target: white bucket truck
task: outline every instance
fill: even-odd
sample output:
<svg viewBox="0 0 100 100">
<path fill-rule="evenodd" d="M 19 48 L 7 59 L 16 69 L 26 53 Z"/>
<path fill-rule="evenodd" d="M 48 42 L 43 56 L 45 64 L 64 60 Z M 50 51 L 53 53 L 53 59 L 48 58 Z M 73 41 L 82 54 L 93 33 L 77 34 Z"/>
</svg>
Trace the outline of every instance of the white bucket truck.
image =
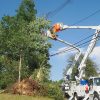
<svg viewBox="0 0 100 100">
<path fill-rule="evenodd" d="M 46 32 L 46 35 L 52 39 L 57 40 L 70 46 L 77 49 L 78 50 L 78 54 L 76 55 L 75 56 L 75 61 L 72 66 L 72 67 L 70 67 L 66 74 L 67 78 L 65 78 L 64 83 L 65 84 L 63 84 L 65 88 L 64 92 L 66 96 L 66 98 L 67 96 L 69 100 L 100 100 L 100 77 L 92 77 L 89 79 L 87 80 L 89 81 L 83 80 L 84 75 L 85 77 L 85 73 L 86 63 L 87 59 L 93 50 L 98 39 L 98 37 L 100 33 L 100 26 L 71 26 L 65 25 L 58 23 L 54 25 L 51 29 Z M 71 76 L 73 67 L 74 64 L 75 66 L 75 62 L 77 62 L 81 54 L 81 53 L 78 48 L 73 45 L 71 45 L 71 44 L 59 39 L 58 38 L 56 34 L 55 33 L 59 31 L 65 30 L 66 29 L 92 29 L 96 30 L 95 33 L 92 38 L 86 52 L 85 53 L 85 54 L 78 68 L 79 74 L 80 75 L 76 76 L 75 75 L 76 81 L 73 81 L 75 82 L 69 80 L 68 78 Z"/>
</svg>

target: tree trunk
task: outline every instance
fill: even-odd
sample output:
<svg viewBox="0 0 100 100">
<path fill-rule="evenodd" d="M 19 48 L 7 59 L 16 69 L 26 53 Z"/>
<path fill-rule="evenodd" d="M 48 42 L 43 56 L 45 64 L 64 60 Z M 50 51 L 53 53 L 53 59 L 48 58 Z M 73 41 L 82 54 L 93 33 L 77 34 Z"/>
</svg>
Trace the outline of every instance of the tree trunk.
<svg viewBox="0 0 100 100">
<path fill-rule="evenodd" d="M 19 74 L 18 81 L 20 84 L 21 78 L 21 73 L 22 61 L 21 55 L 20 53 L 19 65 Z"/>
</svg>

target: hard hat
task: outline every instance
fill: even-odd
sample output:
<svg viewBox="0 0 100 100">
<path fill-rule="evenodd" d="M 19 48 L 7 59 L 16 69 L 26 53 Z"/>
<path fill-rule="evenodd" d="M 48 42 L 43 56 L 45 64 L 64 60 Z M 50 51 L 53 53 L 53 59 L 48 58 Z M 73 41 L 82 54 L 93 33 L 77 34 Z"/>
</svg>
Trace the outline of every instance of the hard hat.
<svg viewBox="0 0 100 100">
<path fill-rule="evenodd" d="M 61 25 L 62 24 L 58 23 L 54 25 L 53 28 L 53 32 L 56 33 L 54 32 L 59 32 L 61 29 Z"/>
</svg>

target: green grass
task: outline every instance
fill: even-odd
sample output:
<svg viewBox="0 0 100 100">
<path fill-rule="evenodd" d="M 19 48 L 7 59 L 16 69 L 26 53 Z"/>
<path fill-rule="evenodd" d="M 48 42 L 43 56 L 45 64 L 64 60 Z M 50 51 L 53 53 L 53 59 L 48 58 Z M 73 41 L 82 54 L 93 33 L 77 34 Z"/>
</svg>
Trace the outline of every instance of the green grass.
<svg viewBox="0 0 100 100">
<path fill-rule="evenodd" d="M 0 94 L 0 100 L 54 100 L 46 97 L 37 97 L 29 96 L 21 95 L 23 96 L 19 95 L 7 94 Z"/>
</svg>

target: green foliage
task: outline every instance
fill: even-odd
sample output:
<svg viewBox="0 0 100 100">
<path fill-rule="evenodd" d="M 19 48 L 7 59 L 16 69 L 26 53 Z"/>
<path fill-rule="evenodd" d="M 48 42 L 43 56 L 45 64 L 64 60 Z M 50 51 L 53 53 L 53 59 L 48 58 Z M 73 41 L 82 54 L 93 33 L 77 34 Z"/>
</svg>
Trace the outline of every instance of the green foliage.
<svg viewBox="0 0 100 100">
<path fill-rule="evenodd" d="M 87 79 L 91 76 L 96 76 L 97 74 L 96 68 L 97 68 L 96 64 L 89 58 L 88 58 L 86 63 L 85 74 L 85 79 Z M 81 55 L 79 61 L 75 64 L 77 65 L 73 66 L 72 75 L 71 76 L 72 80 L 75 80 L 75 76 L 77 76 L 79 72 L 78 69 L 79 64 L 80 64 L 83 57 L 83 55 Z M 67 68 L 68 66 L 67 70 L 66 70 L 67 72 L 68 68 L 70 68 L 73 62 L 74 56 L 70 56 L 72 57 L 69 57 L 68 62 L 68 64 Z"/>
<path fill-rule="evenodd" d="M 35 70 L 32 75 L 31 74 L 32 79 L 37 80 L 39 82 L 48 82 L 50 70 L 51 69 L 45 68 L 45 66 L 43 67 L 39 67 L 41 68 L 35 69 Z"/>
<path fill-rule="evenodd" d="M 18 20 L 21 19 L 19 20 L 24 20 L 28 22 L 35 20 L 37 11 L 36 11 L 34 2 L 32 1 L 34 0 L 22 0 L 22 2 L 18 10 L 17 11 L 17 16 Z"/>
<path fill-rule="evenodd" d="M 64 100 L 62 91 L 60 86 L 58 82 L 51 82 L 49 83 L 44 83 L 43 85 L 46 91 L 46 94 L 45 95 L 51 98 L 54 98 L 54 100 Z"/>
<path fill-rule="evenodd" d="M 97 66 L 93 61 L 89 58 L 86 63 L 87 66 L 85 70 L 86 71 L 85 75 L 86 73 L 86 77 L 85 78 L 87 79 L 91 76 L 97 76 L 98 75 L 96 70 Z"/>
<path fill-rule="evenodd" d="M 48 59 L 49 61 L 49 55 L 48 51 L 51 46 L 48 42 L 47 38 L 41 34 L 41 30 L 48 29 L 49 25 L 50 22 L 46 20 L 43 18 L 36 18 L 36 10 L 34 9 L 35 7 L 33 0 L 23 0 L 17 11 L 17 14 L 14 16 L 4 16 L 2 19 L 0 23 L 0 73 L 1 71 L 0 78 L 0 84 L 1 86 L 4 85 L 3 87 L 5 87 L 12 83 L 13 83 L 18 80 L 18 75 L 20 58 L 20 56 L 22 60 L 21 63 L 21 79 L 31 76 L 36 69 L 44 68 L 47 73 L 41 72 L 43 73 L 42 76 L 46 76 L 45 75 L 48 77 L 44 77 L 43 81 L 44 80 L 49 78 L 49 70 L 51 66 L 50 65 Z"/>
<path fill-rule="evenodd" d="M 17 63 L 16 61 L 11 61 L 10 59 L 8 60 L 9 59 L 5 56 L 0 56 L 0 65 L 1 63 L 0 68 L 0 88 L 3 89 L 8 86 L 12 83 L 16 81 L 17 73 L 17 68 L 18 70 Z M 14 66 L 14 67 L 13 68 L 13 66 Z"/>
</svg>

